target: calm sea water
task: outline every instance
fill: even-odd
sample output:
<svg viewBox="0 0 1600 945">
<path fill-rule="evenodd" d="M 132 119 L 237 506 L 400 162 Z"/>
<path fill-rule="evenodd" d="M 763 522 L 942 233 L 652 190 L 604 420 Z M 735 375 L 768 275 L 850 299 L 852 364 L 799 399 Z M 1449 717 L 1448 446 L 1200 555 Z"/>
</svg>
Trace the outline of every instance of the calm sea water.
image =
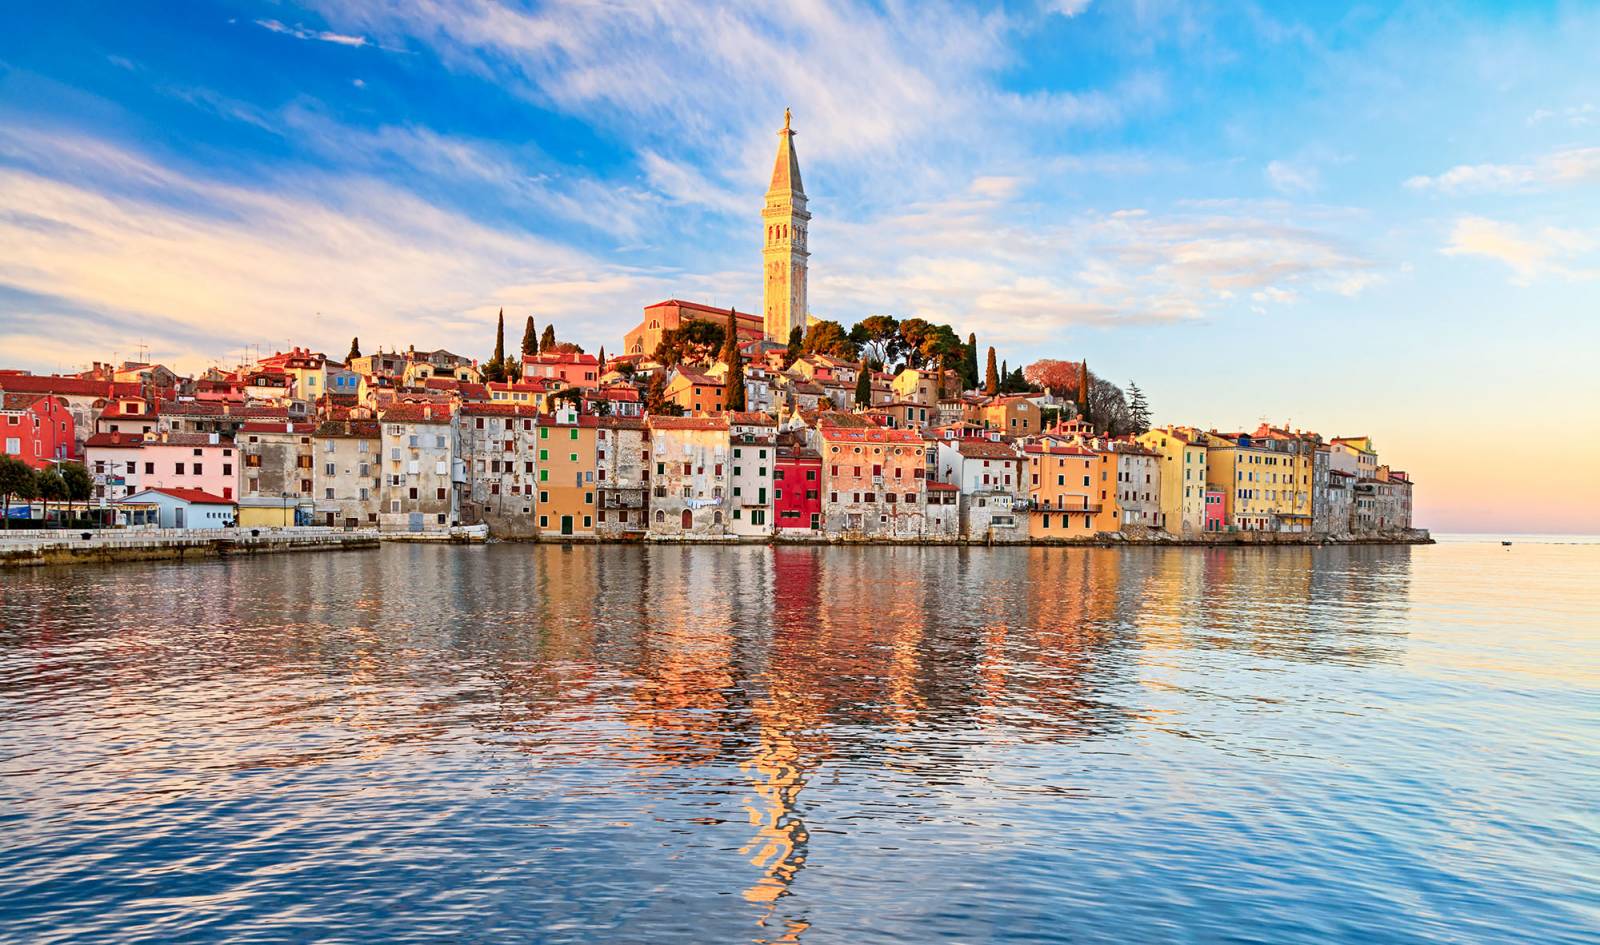
<svg viewBox="0 0 1600 945">
<path fill-rule="evenodd" d="M 374 552 L 0 573 L 0 942 L 1260 942 L 1594 943 L 1600 935 L 1600 545 L 1454 541 L 1432 547 L 1307 550 L 390 546 Z"/>
</svg>

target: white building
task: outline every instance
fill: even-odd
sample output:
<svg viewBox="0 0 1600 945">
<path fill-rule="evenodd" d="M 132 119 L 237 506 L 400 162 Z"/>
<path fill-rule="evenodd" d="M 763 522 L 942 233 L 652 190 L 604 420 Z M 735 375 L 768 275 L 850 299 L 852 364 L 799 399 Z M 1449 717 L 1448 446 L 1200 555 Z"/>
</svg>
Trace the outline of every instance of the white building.
<svg viewBox="0 0 1600 945">
<path fill-rule="evenodd" d="M 455 455 L 452 417 L 449 406 L 432 404 L 396 404 L 384 410 L 381 417 L 383 488 L 379 525 L 383 530 L 423 532 L 448 529 L 457 520 Z M 465 482 L 464 471 L 459 478 Z"/>
<path fill-rule="evenodd" d="M 233 525 L 236 518 L 235 504 L 231 501 L 196 489 L 170 488 L 155 488 L 142 490 L 122 500 L 124 504 L 148 504 L 157 507 L 157 524 L 162 528 L 191 529 L 220 529 Z"/>
</svg>

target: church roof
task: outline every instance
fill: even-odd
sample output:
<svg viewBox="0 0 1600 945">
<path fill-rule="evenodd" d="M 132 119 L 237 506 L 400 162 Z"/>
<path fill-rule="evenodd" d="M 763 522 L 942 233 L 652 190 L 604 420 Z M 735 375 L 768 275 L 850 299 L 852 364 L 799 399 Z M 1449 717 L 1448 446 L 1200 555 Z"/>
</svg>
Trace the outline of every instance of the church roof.
<svg viewBox="0 0 1600 945">
<path fill-rule="evenodd" d="M 785 125 L 779 133 L 780 141 L 776 157 L 769 194 L 778 193 L 804 194 L 800 171 L 792 140 L 795 133 L 790 129 L 790 115 L 786 108 L 785 115 Z"/>
</svg>

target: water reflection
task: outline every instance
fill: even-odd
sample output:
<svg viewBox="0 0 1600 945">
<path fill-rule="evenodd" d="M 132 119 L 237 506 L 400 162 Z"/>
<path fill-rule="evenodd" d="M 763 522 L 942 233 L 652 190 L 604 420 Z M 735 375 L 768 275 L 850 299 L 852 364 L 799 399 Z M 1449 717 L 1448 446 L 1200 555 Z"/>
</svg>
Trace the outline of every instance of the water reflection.
<svg viewBox="0 0 1600 945">
<path fill-rule="evenodd" d="M 196 927 L 219 933 L 270 920 L 274 909 L 349 912 L 343 894 L 374 881 L 448 897 L 447 918 L 491 908 L 506 932 L 548 940 L 859 941 L 889 915 L 903 937 L 979 939 L 999 907 L 1061 913 L 1062 903 L 1146 862 L 1126 810 L 1161 824 L 1165 849 L 1239 844 L 1237 856 L 1266 856 L 1270 835 L 1238 836 L 1150 786 L 1206 779 L 1209 806 L 1255 804 L 1254 768 L 1217 767 L 1230 756 L 1291 769 L 1348 736 L 1323 729 L 1359 673 L 1400 672 L 1412 625 L 1414 552 L 1407 548 L 1207 549 L 394 546 L 380 552 L 12 574 L 0 588 L 0 697 L 8 718 L 0 796 L 10 809 L 0 886 L 13 892 L 20 936 L 108 932 L 117 913 L 147 916 L 149 937 L 171 930 L 158 871 L 189 862 L 227 895 L 200 907 Z M 403 941 L 430 927 L 354 910 L 368 932 Z M 965 879 L 1006 877 L 1000 898 Z M 1223 886 L 1183 896 L 1233 902 Z M 230 826 L 213 837 L 193 833 L 221 816 Z M 53 888 L 34 878 L 44 862 L 56 863 Z"/>
</svg>

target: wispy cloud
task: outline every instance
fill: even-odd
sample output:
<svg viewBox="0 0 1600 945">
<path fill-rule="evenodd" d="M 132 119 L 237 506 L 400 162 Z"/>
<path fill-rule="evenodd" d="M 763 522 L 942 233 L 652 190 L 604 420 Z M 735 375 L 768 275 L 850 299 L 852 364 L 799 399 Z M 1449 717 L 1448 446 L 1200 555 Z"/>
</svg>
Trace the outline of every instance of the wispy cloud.
<svg viewBox="0 0 1600 945">
<path fill-rule="evenodd" d="M 1436 176 L 1415 176 L 1404 182 L 1408 188 L 1453 193 L 1502 193 L 1525 192 L 1600 181 L 1600 146 L 1559 150 L 1529 163 L 1458 165 Z"/>
<path fill-rule="evenodd" d="M 1446 255 L 1483 257 L 1502 263 L 1514 271 L 1513 282 L 1526 286 L 1545 276 L 1584 280 L 1600 277 L 1600 269 L 1583 267 L 1580 261 L 1600 244 L 1593 235 L 1577 230 L 1548 226 L 1540 228 L 1526 227 L 1469 215 L 1456 221 L 1448 244 L 1442 251 Z"/>
<path fill-rule="evenodd" d="M 1320 188 L 1320 174 L 1314 166 L 1293 163 L 1280 160 L 1275 160 L 1268 163 L 1265 169 L 1265 175 L 1270 185 L 1278 192 L 1285 195 L 1297 195 L 1313 193 Z"/>
<path fill-rule="evenodd" d="M 315 30 L 299 25 L 290 26 L 276 19 L 256 19 L 255 24 L 272 32 L 290 36 L 298 39 L 318 41 L 353 47 L 361 47 L 373 45 L 364 36 L 340 33 L 323 30 Z"/>
<path fill-rule="evenodd" d="M 614 338 L 633 324 L 641 298 L 669 294 L 669 287 L 704 292 L 715 276 L 697 278 L 612 264 L 526 233 L 493 229 L 370 178 L 344 176 L 262 180 L 259 187 L 224 184 L 183 174 L 141 156 L 91 139 L 11 132 L 0 136 L 8 166 L 0 167 L 0 242 L 12 248 L 0 260 L 0 285 L 31 300 L 0 327 L 0 364 L 38 364 L 26 311 L 41 316 L 62 312 L 52 331 L 83 359 L 134 343 L 125 326 L 135 323 L 160 334 L 168 348 L 155 354 L 185 367 L 197 367 L 248 342 L 309 341 L 332 345 L 356 333 L 376 343 L 448 345 L 471 353 L 485 348 L 494 310 L 530 311 L 590 347 Z M 61 167 L 95 180 L 93 187 L 54 176 Z"/>
<path fill-rule="evenodd" d="M 1527 119 L 1527 125 L 1534 126 L 1549 123 L 1562 124 L 1572 127 L 1589 127 L 1600 123 L 1600 107 L 1592 103 L 1585 103 L 1577 105 L 1555 108 L 1540 108 L 1531 113 Z"/>
</svg>

